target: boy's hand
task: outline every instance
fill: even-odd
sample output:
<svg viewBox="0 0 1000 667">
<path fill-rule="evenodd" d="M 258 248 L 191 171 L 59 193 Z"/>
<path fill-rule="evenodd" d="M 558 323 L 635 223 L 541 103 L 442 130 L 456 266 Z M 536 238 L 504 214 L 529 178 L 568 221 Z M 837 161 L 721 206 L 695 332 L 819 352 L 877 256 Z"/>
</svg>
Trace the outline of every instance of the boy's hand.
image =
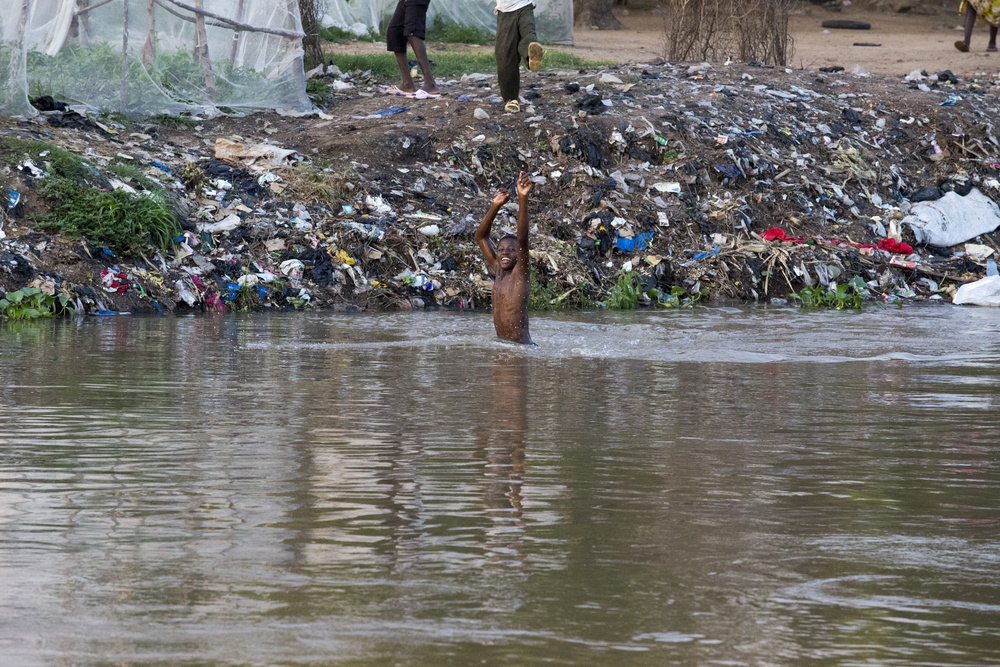
<svg viewBox="0 0 1000 667">
<path fill-rule="evenodd" d="M 505 188 L 499 188 L 493 200 L 493 205 L 499 207 L 503 206 L 509 201 L 510 197 L 509 191 Z"/>
<path fill-rule="evenodd" d="M 532 188 L 532 183 L 529 179 L 526 173 L 521 171 L 517 180 L 516 186 L 518 197 L 522 199 L 526 198 Z"/>
</svg>

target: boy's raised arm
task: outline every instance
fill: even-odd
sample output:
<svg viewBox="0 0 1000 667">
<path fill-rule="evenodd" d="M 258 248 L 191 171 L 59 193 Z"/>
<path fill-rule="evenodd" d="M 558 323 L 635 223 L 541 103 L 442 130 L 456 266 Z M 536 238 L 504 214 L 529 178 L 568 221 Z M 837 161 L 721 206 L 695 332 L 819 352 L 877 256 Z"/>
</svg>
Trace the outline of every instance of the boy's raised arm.
<svg viewBox="0 0 1000 667">
<path fill-rule="evenodd" d="M 532 188 L 532 184 L 526 173 L 522 171 L 519 175 L 516 185 L 518 200 L 517 240 L 518 244 L 518 264 L 527 270 L 530 262 L 529 250 L 528 196 Z"/>
<path fill-rule="evenodd" d="M 490 239 L 491 228 L 495 218 L 502 206 L 506 204 L 510 196 L 509 192 L 504 188 L 500 188 L 497 192 L 493 200 L 489 209 L 480 224 L 475 234 L 475 240 L 483 254 L 489 269 L 495 273 L 497 270 L 497 259 L 496 252 Z"/>
</svg>

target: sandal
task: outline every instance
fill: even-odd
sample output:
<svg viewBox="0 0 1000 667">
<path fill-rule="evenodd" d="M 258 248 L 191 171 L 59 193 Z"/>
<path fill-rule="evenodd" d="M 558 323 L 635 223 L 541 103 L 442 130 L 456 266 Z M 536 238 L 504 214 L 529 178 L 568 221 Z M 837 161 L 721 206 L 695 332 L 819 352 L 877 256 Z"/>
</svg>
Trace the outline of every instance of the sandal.
<svg viewBox="0 0 1000 667">
<path fill-rule="evenodd" d="M 518 113 L 520 110 L 520 106 L 518 100 L 512 99 L 505 104 L 504 110 L 508 113 Z"/>
<path fill-rule="evenodd" d="M 392 86 L 385 91 L 387 95 L 407 97 L 408 98 L 412 98 L 416 95 L 414 92 L 410 92 L 404 91 L 396 86 Z"/>
</svg>

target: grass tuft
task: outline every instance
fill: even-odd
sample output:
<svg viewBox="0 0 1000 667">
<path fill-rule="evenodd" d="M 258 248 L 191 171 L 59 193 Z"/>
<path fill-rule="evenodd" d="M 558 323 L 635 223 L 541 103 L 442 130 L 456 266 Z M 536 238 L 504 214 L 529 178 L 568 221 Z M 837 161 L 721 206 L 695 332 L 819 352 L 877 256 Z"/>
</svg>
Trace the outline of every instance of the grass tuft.
<svg viewBox="0 0 1000 667">
<path fill-rule="evenodd" d="M 430 59 L 434 62 L 433 73 L 436 78 L 456 78 L 465 74 L 478 73 L 496 73 L 496 59 L 492 52 L 470 53 L 460 53 L 431 47 Z M 396 80 L 400 76 L 395 60 L 387 54 L 333 54 L 333 63 L 344 72 L 359 71 L 371 71 L 372 75 L 383 80 Z M 602 63 L 590 61 L 550 48 L 546 52 L 543 68 L 548 69 L 576 69 L 597 66 Z"/>
<path fill-rule="evenodd" d="M 182 230 L 164 195 L 151 192 L 135 195 L 119 190 L 105 192 L 64 179 L 55 179 L 44 182 L 39 192 L 56 202 L 52 212 L 42 217 L 40 226 L 55 229 L 70 237 L 79 238 L 84 237 L 95 246 L 106 247 L 123 256 L 139 256 L 150 247 L 157 247 L 166 252 L 173 240 L 181 234 Z"/>
</svg>

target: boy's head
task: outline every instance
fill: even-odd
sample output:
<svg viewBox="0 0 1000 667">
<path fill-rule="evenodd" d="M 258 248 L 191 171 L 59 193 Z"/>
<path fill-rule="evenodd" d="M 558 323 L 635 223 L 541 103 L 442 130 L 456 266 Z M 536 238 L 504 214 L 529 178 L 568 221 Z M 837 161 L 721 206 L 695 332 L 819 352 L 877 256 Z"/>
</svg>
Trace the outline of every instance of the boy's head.
<svg viewBox="0 0 1000 667">
<path fill-rule="evenodd" d="M 508 234 L 500 238 L 497 247 L 497 255 L 499 267 L 505 270 L 509 270 L 513 268 L 517 261 L 518 255 L 518 245 L 516 236 L 512 234 Z"/>
</svg>

